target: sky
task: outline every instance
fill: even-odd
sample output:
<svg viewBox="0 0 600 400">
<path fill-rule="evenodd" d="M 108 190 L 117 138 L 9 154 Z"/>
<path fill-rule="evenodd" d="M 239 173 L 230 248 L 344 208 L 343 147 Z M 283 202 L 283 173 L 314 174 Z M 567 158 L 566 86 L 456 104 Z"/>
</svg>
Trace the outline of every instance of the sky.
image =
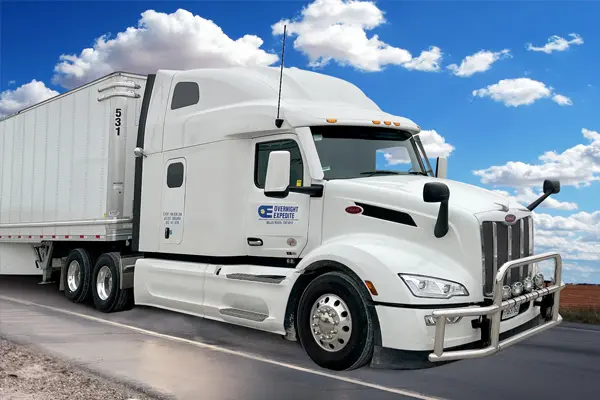
<svg viewBox="0 0 600 400">
<path fill-rule="evenodd" d="M 423 128 L 421 136 L 430 157 L 448 156 L 448 178 L 498 191 L 526 205 L 541 195 L 543 179 L 560 179 L 562 192 L 552 196 L 535 210 L 535 252 L 558 251 L 563 257 L 565 282 L 600 283 L 600 122 L 598 111 L 600 104 L 600 30 L 597 23 L 600 2 L 588 1 L 364 1 L 356 0 L 274 1 L 160 1 L 75 1 L 4 1 L 0 1 L 0 116 L 7 115 L 116 70 L 150 74 L 158 69 L 184 69 L 229 66 L 279 66 L 283 24 L 287 24 L 286 66 L 317 71 L 345 79 L 358 86 L 386 112 L 412 119 Z"/>
</svg>

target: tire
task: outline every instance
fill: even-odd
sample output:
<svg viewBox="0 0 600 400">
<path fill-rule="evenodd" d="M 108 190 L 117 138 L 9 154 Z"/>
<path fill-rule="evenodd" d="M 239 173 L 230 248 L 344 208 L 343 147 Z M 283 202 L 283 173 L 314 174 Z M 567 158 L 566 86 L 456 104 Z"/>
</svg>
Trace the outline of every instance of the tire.
<svg viewBox="0 0 600 400">
<path fill-rule="evenodd" d="M 368 363 L 372 359 L 374 344 L 374 331 L 372 319 L 367 307 L 367 298 L 364 291 L 354 279 L 343 273 L 335 271 L 323 274 L 314 279 L 303 292 L 298 305 L 298 317 L 296 321 L 299 341 L 311 359 L 319 366 L 336 371 L 357 369 Z M 321 333 L 330 334 L 330 337 L 325 337 L 321 345 L 313 333 L 313 323 L 322 324 L 316 329 Z M 316 322 L 312 317 L 316 314 L 328 320 Z M 314 306 L 320 299 L 322 303 L 313 314 Z M 333 326 L 329 323 L 331 315 L 337 324 Z M 321 346 L 327 347 L 329 351 L 325 349 Z"/>
<path fill-rule="evenodd" d="M 65 297 L 75 303 L 81 303 L 89 299 L 91 282 L 92 266 L 91 256 L 87 250 L 82 248 L 78 248 L 71 251 L 68 255 L 64 265 L 63 284 Z"/>
<path fill-rule="evenodd" d="M 118 253 L 105 253 L 100 256 L 95 264 L 92 274 L 91 285 L 91 290 L 94 304 L 96 309 L 106 313 L 123 311 L 131 307 L 133 298 L 133 289 L 120 289 L 120 275 L 119 271 L 120 259 Z"/>
</svg>

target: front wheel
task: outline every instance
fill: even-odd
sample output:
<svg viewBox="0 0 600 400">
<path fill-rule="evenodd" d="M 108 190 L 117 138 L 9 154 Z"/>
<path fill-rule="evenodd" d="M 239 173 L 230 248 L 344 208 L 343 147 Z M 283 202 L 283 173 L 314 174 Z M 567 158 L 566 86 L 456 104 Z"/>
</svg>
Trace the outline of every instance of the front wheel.
<svg viewBox="0 0 600 400">
<path fill-rule="evenodd" d="M 300 299 L 298 308 L 297 329 L 300 342 L 311 359 L 321 367 L 334 370 L 348 370 L 360 368 L 370 361 L 373 353 L 374 336 L 372 319 L 367 308 L 367 298 L 357 282 L 342 272 L 329 272 L 317 277 L 307 286 Z"/>
</svg>

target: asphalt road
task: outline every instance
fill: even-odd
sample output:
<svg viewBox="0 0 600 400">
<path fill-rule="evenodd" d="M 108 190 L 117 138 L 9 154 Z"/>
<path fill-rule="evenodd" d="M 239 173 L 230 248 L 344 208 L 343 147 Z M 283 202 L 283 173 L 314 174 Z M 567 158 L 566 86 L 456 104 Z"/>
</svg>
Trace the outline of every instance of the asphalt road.
<svg viewBox="0 0 600 400">
<path fill-rule="evenodd" d="M 264 386 L 277 379 L 302 383 L 303 391 L 301 398 L 320 399 L 344 399 L 367 398 L 371 399 L 409 398 L 381 390 L 376 387 L 398 389 L 446 399 L 467 400 L 521 398 L 557 399 L 567 397 L 582 399 L 596 399 L 600 369 L 600 326 L 594 326 L 566 323 L 487 358 L 462 361 L 425 370 L 409 371 L 376 370 L 369 368 L 340 373 L 322 370 L 312 363 L 298 344 L 286 341 L 279 336 L 170 312 L 138 306 L 130 311 L 113 314 L 98 313 L 89 305 L 77 305 L 67 301 L 54 285 L 36 285 L 37 278 L 2 277 L 0 281 L 0 295 L 71 311 L 163 334 L 216 346 L 221 348 L 255 355 L 259 358 L 271 360 L 276 364 L 254 361 L 250 367 L 247 361 L 228 355 L 220 361 L 228 364 L 227 369 L 251 386 Z M 322 374 L 323 373 L 368 383 L 370 388 L 353 385 Z M 286 391 L 286 385 L 278 385 L 282 391 Z M 41 313 L 52 313 L 48 310 L 39 309 Z M 333 385 L 336 389 L 326 396 Z M 318 372 L 308 373 L 302 369 Z"/>
</svg>

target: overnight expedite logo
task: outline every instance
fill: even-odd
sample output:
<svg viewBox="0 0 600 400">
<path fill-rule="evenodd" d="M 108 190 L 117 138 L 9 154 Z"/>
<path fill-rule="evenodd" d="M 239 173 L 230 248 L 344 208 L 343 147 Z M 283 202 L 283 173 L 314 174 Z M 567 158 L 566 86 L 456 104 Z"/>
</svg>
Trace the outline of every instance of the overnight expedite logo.
<svg viewBox="0 0 600 400">
<path fill-rule="evenodd" d="M 258 207 L 258 215 L 260 220 L 264 220 L 268 224 L 293 224 L 297 219 L 298 206 L 291 206 L 269 205 L 262 205 Z"/>
</svg>

